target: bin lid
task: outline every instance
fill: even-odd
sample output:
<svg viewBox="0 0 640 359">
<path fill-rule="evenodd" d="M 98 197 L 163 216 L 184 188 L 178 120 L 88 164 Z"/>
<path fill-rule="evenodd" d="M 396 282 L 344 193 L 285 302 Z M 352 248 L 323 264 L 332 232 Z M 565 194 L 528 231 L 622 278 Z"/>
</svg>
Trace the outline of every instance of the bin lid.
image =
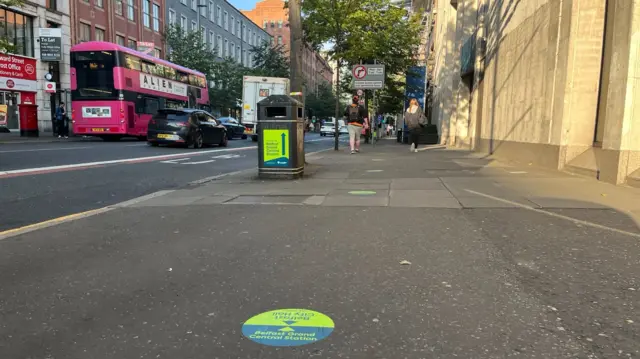
<svg viewBox="0 0 640 359">
<path fill-rule="evenodd" d="M 268 107 L 275 106 L 294 106 L 303 107 L 302 103 L 296 99 L 290 96 L 286 95 L 272 95 L 258 102 L 257 106 L 261 107 L 268 106 Z"/>
</svg>

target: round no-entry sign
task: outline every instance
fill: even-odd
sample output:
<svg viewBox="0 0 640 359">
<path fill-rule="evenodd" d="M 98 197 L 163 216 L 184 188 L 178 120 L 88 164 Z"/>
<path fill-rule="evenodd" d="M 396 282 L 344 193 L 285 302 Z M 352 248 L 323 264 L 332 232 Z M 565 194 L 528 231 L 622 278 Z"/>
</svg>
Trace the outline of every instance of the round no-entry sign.
<svg viewBox="0 0 640 359">
<path fill-rule="evenodd" d="M 362 79 L 367 76 L 367 71 L 366 67 L 362 65 L 357 65 L 359 66 L 354 67 L 352 73 L 355 79 Z"/>
</svg>

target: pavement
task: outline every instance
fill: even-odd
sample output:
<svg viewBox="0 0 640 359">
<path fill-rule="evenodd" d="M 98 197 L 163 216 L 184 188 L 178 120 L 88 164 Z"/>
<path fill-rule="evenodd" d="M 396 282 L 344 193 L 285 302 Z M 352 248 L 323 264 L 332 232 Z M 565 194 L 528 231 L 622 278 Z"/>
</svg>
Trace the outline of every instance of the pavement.
<svg viewBox="0 0 640 359">
<path fill-rule="evenodd" d="M 640 206 L 640 192 L 558 172 L 504 164 L 463 151 L 431 149 L 409 154 L 407 146 L 386 139 L 356 155 L 326 151 L 307 156 L 306 178 L 296 181 L 261 181 L 254 168 L 112 206 L 102 213 L 5 238 L 0 245 L 0 358 L 505 358 L 627 358 L 640 356 L 640 282 L 640 233 L 637 222 Z M 277 320 L 266 327 L 293 337 L 310 331 L 302 314 L 332 318 L 334 330 L 318 329 L 326 338 L 291 348 L 258 344 L 243 334 L 243 323 L 261 313 L 288 307 L 301 314 L 295 321 Z M 283 344 L 277 340 L 265 339 L 266 344 Z"/>
</svg>

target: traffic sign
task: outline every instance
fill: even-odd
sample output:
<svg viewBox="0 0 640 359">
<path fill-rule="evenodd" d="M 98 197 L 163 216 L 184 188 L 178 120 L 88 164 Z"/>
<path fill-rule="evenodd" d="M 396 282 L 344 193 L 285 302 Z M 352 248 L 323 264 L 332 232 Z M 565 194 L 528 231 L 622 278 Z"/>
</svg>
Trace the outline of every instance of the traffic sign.
<svg viewBox="0 0 640 359">
<path fill-rule="evenodd" d="M 362 96 L 364 94 L 363 90 L 359 89 L 357 91 L 357 95 L 360 96 Z"/>
<path fill-rule="evenodd" d="M 385 65 L 354 65 L 352 69 L 353 80 L 352 84 L 352 88 L 357 89 L 381 89 L 384 87 L 385 73 Z"/>
</svg>

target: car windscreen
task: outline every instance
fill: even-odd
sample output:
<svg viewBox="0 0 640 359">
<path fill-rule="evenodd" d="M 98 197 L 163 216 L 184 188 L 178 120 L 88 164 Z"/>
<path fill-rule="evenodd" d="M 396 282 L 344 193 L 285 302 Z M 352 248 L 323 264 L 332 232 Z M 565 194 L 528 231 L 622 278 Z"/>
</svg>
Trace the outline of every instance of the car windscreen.
<svg viewBox="0 0 640 359">
<path fill-rule="evenodd" d="M 71 53 L 71 67 L 75 68 L 75 74 L 77 87 L 73 94 L 73 100 L 90 99 L 114 99 L 118 96 L 114 86 L 113 68 L 117 65 L 116 52 L 110 51 L 87 51 L 85 52 L 75 52 Z"/>
</svg>

